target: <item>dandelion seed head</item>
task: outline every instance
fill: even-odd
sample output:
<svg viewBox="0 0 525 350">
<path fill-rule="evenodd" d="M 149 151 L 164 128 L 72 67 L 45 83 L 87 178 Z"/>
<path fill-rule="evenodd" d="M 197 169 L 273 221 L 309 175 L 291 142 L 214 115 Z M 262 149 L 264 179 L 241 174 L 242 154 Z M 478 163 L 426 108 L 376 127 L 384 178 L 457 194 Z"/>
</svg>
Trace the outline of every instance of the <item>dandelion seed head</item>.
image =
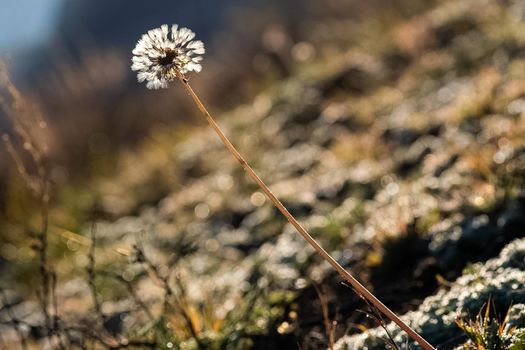
<svg viewBox="0 0 525 350">
<path fill-rule="evenodd" d="M 139 82 L 147 82 L 147 88 L 154 89 L 167 88 L 170 82 L 176 78 L 176 71 L 185 74 L 191 71 L 200 72 L 202 68 L 200 63 L 205 50 L 203 42 L 198 40 L 193 40 L 196 34 L 188 28 L 180 28 L 176 25 L 171 26 L 171 31 L 167 24 L 160 27 L 150 30 L 139 39 L 135 48 L 132 52 L 133 54 L 131 70 L 137 71 L 137 77 Z"/>
</svg>

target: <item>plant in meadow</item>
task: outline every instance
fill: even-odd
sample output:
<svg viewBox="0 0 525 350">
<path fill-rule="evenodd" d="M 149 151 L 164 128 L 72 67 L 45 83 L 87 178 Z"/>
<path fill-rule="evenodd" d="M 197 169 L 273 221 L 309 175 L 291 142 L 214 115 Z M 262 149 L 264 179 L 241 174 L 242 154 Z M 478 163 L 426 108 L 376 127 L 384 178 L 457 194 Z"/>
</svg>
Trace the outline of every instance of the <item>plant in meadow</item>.
<svg viewBox="0 0 525 350">
<path fill-rule="evenodd" d="M 144 34 L 137 44 L 133 51 L 132 66 L 132 70 L 138 71 L 137 77 L 139 82 L 147 81 L 147 88 L 154 89 L 167 88 L 169 82 L 176 78 L 176 71 L 186 75 L 189 71 L 200 72 L 203 67 L 198 63 L 202 60 L 202 56 L 205 52 L 203 41 L 193 40 L 196 34 L 187 28 L 179 28 L 174 24 L 169 32 L 168 25 L 163 25 L 159 28 L 153 29 Z"/>
<path fill-rule="evenodd" d="M 202 68 L 200 62 L 205 51 L 203 42 L 194 39 L 196 34 L 187 28 L 180 28 L 176 25 L 172 26 L 170 32 L 168 25 L 163 25 L 159 28 L 149 30 L 138 42 L 133 52 L 132 64 L 131 69 L 137 72 L 138 82 L 145 82 L 148 89 L 168 88 L 170 82 L 178 79 L 204 116 L 209 124 L 227 148 L 238 161 L 250 177 L 254 180 L 275 206 L 295 228 L 298 232 L 315 250 L 323 258 L 340 274 L 342 278 L 350 284 L 356 292 L 384 314 L 401 328 L 415 341 L 426 350 L 431 350 L 435 348 L 404 322 L 393 312 L 379 300 L 344 268 L 327 252 L 318 243 L 303 227 L 264 183 L 222 131 L 189 83 L 186 74 L 192 71 L 200 72 Z"/>
</svg>

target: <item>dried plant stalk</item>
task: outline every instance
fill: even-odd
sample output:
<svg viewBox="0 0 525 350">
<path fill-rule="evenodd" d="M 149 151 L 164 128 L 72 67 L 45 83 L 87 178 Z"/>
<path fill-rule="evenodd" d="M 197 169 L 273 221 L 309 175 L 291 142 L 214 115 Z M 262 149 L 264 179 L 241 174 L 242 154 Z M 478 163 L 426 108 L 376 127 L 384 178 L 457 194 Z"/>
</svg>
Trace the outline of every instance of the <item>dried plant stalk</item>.
<svg viewBox="0 0 525 350">
<path fill-rule="evenodd" d="M 260 178 L 223 132 L 189 83 L 188 79 L 178 69 L 174 69 L 175 74 L 202 114 L 206 117 L 207 121 L 233 156 L 235 157 L 250 177 L 254 180 L 275 206 L 295 228 L 298 232 L 315 250 L 324 259 L 339 273 L 341 277 L 351 285 L 361 296 L 367 300 L 402 329 L 415 341 L 426 350 L 432 350 L 436 349 L 378 299 L 365 287 L 335 260 L 307 231 L 286 208 L 270 189 Z"/>
<path fill-rule="evenodd" d="M 314 284 L 314 287 L 318 296 L 321 306 L 323 318 L 323 322 L 325 327 L 325 331 L 328 339 L 329 349 L 334 350 L 335 348 L 335 334 L 337 323 L 335 320 L 331 320 L 329 316 L 329 308 L 328 299 L 316 284 Z"/>
</svg>

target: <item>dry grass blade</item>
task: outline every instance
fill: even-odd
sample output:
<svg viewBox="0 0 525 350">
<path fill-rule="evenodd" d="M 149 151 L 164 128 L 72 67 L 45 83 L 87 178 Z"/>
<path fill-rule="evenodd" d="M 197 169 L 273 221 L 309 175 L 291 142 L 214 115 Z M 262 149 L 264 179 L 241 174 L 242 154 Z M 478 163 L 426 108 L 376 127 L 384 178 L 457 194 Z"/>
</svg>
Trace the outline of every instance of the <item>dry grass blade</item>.
<svg viewBox="0 0 525 350">
<path fill-rule="evenodd" d="M 335 320 L 331 320 L 329 314 L 329 309 L 328 302 L 327 298 L 316 284 L 314 284 L 314 287 L 318 296 L 321 305 L 323 317 L 323 321 L 328 339 L 329 345 L 330 350 L 334 350 L 335 346 L 335 334 L 337 323 Z"/>
</svg>

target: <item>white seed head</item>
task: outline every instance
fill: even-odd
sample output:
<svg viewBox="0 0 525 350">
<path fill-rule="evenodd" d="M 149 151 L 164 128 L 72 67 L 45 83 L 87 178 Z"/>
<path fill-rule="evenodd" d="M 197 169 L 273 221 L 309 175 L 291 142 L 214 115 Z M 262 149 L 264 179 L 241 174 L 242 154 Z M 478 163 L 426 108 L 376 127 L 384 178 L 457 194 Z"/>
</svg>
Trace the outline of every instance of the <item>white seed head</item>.
<svg viewBox="0 0 525 350">
<path fill-rule="evenodd" d="M 203 41 L 193 40 L 196 34 L 187 28 L 180 28 L 176 25 L 172 25 L 170 33 L 168 25 L 162 25 L 161 27 L 150 30 L 139 40 L 134 50 L 132 51 L 133 55 L 131 69 L 137 72 L 137 77 L 139 82 L 147 82 L 147 88 L 154 89 L 167 88 L 170 81 L 175 79 L 177 70 L 183 74 L 185 74 L 191 71 L 200 72 L 202 68 L 200 64 L 202 56 L 205 52 Z"/>
</svg>

